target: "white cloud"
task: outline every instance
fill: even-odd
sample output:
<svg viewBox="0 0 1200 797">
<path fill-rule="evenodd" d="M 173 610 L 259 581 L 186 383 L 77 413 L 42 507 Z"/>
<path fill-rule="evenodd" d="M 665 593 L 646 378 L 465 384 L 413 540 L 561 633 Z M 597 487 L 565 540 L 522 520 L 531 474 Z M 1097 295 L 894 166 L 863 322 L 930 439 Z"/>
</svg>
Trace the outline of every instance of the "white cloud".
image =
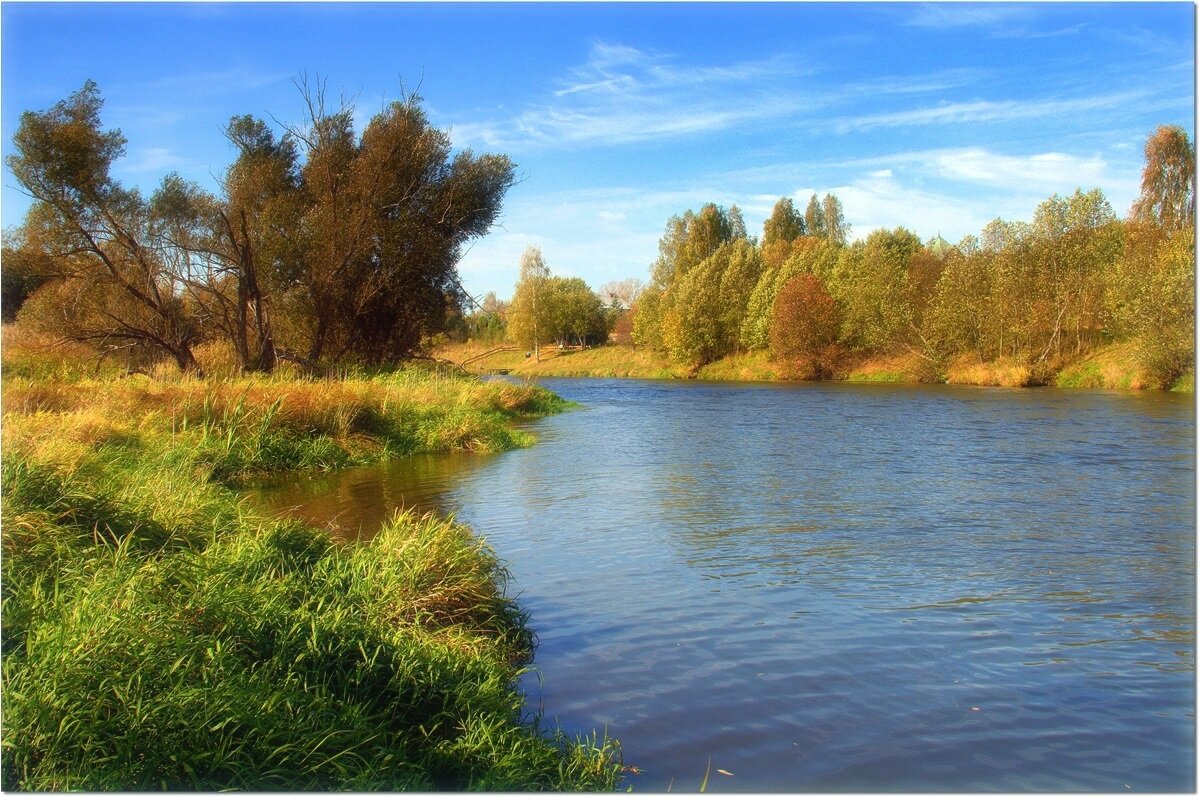
<svg viewBox="0 0 1200 797">
<path fill-rule="evenodd" d="M 1024 157 L 1001 155 L 978 147 L 944 152 L 932 156 L 932 161 L 941 175 L 949 179 L 1005 187 L 1034 185 L 1057 190 L 1066 185 L 1095 186 L 1107 180 L 1107 163 L 1100 157 L 1080 157 L 1057 152 L 1042 153 Z"/>
<path fill-rule="evenodd" d="M 1000 210 L 993 200 L 965 199 L 956 193 L 917 187 L 888 173 L 874 172 L 848 184 L 827 189 L 840 198 L 854 238 L 864 240 L 873 230 L 906 227 L 926 240 L 939 233 L 951 240 L 957 240 L 967 234 L 977 233 Z"/>
</svg>

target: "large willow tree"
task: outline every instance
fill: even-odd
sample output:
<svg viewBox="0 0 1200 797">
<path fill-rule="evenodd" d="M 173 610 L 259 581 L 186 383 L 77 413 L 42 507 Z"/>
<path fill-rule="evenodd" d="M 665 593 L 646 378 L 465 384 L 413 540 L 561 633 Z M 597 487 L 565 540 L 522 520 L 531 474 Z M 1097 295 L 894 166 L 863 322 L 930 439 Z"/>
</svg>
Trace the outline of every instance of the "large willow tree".
<svg viewBox="0 0 1200 797">
<path fill-rule="evenodd" d="M 93 82 L 47 111 L 24 113 L 8 165 L 35 202 L 18 237 L 27 253 L 53 263 L 51 282 L 35 295 L 30 314 L 63 336 L 92 343 L 105 352 L 128 346 L 170 357 L 185 371 L 197 368 L 193 347 L 209 337 L 227 338 L 244 370 L 270 370 L 280 355 L 311 365 L 347 360 L 379 364 L 412 354 L 425 336 L 442 328 L 447 308 L 462 298 L 456 267 L 466 243 L 491 229 L 514 175 L 507 156 L 453 151 L 447 134 L 431 126 L 414 95 L 393 103 L 373 117 L 359 136 L 353 128 L 351 106 L 326 111 L 323 87 L 300 82 L 308 119 L 277 137 L 265 123 L 248 116 L 235 117 L 225 131 L 238 153 L 215 196 L 170 174 L 150 199 L 120 186 L 108 173 L 126 143 L 120 132 L 100 128 L 101 94 Z"/>
</svg>

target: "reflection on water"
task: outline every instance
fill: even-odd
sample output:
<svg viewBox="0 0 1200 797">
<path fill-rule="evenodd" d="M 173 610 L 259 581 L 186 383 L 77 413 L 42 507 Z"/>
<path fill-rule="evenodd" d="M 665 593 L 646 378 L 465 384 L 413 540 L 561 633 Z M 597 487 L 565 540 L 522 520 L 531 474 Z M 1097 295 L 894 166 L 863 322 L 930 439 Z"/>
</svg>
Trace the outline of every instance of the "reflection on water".
<svg viewBox="0 0 1200 797">
<path fill-rule="evenodd" d="M 295 516 L 310 524 L 331 529 L 341 538 L 349 540 L 368 540 L 396 511 L 411 509 L 420 514 L 446 511 L 450 504 L 449 496 L 458 478 L 488 463 L 489 455 L 461 453 L 417 455 L 369 467 L 355 468 L 329 473 L 307 474 L 266 483 L 246 492 L 250 500 L 273 514 Z"/>
<path fill-rule="evenodd" d="M 307 481 L 271 498 L 277 506 L 302 504 L 309 518 L 369 530 L 398 506 L 438 507 L 474 527 L 506 561 L 540 638 L 537 676 L 525 682 L 533 702 L 572 732 L 604 727 L 623 742 L 627 761 L 645 771 L 630 780 L 638 790 L 697 789 L 708 761 L 734 775 L 710 777 L 711 790 L 1192 790 L 1194 779 L 1194 414 L 1191 399 L 1157 394 L 863 385 L 749 385 L 548 379 L 547 386 L 586 408 L 540 421 L 536 447 L 498 456 L 429 457 Z"/>
</svg>

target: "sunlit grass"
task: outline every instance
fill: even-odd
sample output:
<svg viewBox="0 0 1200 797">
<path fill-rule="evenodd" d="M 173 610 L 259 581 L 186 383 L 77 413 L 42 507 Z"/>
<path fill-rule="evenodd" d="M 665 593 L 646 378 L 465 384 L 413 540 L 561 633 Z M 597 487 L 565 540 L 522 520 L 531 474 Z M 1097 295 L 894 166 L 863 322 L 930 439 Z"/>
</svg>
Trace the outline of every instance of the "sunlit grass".
<svg viewBox="0 0 1200 797">
<path fill-rule="evenodd" d="M 666 355 L 648 348 L 623 345 L 605 345 L 579 350 L 559 350 L 554 346 L 542 347 L 540 363 L 532 357 L 526 357 L 523 349 L 495 353 L 468 366 L 471 370 L 486 371 L 505 370 L 517 376 L 628 378 L 679 378 L 685 375 L 688 369 L 672 362 Z M 463 362 L 472 357 L 486 352 L 496 346 L 473 343 L 447 345 L 436 351 L 437 356 L 455 362 Z"/>
<path fill-rule="evenodd" d="M 1135 344 L 1125 343 L 1109 345 L 1099 349 L 1084 359 L 1066 366 L 1056 377 L 1054 383 L 1058 387 L 1067 388 L 1136 389 L 1159 388 L 1177 390 L 1183 392 L 1193 392 L 1194 370 L 1187 372 L 1172 385 L 1163 385 L 1145 372 Z"/>
<path fill-rule="evenodd" d="M 126 376 L 38 366 L 34 359 L 10 373 L 6 360 L 3 390 L 3 636 L 3 787 L 15 790 L 253 790 L 613 789 L 619 778 L 619 752 L 609 739 L 572 740 L 523 720 L 523 699 L 514 686 L 535 645 L 524 614 L 505 592 L 506 573 L 490 550 L 466 528 L 445 519 L 398 514 L 370 544 L 338 545 L 327 531 L 257 516 L 233 489 L 248 477 L 285 470 L 332 467 L 418 451 L 503 450 L 531 441 L 509 424 L 522 415 L 555 411 L 564 403 L 544 390 L 416 369 L 336 380 L 309 380 L 283 376 L 197 380 L 165 374 Z"/>
<path fill-rule="evenodd" d="M 951 384 L 1015 387 L 1048 384 L 1066 388 L 1137 389 L 1164 387 L 1181 392 L 1194 392 L 1194 370 L 1189 371 L 1169 386 L 1160 385 L 1141 372 L 1130 344 L 1112 344 L 1062 366 L 1057 372 L 1040 370 L 1013 357 L 981 362 L 977 355 L 965 354 L 937 366 L 914 353 L 901 351 L 888 354 L 849 356 L 833 378 L 856 382 L 947 382 Z M 517 376 L 668 378 L 685 378 L 691 376 L 699 379 L 739 381 L 769 381 L 781 378 L 778 370 L 765 351 L 733 354 L 692 372 L 661 354 L 643 347 L 608 345 L 577 351 L 559 352 L 551 346 L 544 350 L 541 364 L 525 357 L 523 351 L 500 352 L 469 366 L 479 370 L 504 369 Z M 439 356 L 457 363 L 496 346 L 469 343 L 448 345 L 437 351 Z"/>
</svg>

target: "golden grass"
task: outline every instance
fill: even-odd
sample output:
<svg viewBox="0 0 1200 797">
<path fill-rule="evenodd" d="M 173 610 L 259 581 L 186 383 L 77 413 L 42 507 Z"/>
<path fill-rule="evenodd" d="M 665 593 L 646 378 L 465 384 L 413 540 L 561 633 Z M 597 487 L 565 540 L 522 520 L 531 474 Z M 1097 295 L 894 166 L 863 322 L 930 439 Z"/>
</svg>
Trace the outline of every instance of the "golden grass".
<svg viewBox="0 0 1200 797">
<path fill-rule="evenodd" d="M 1012 387 L 1024 387 L 1032 384 L 1032 373 L 1030 367 L 1011 358 L 1003 358 L 988 362 L 981 362 L 976 355 L 960 355 L 950 362 L 946 369 L 946 383 L 960 385 L 974 385 Z"/>
<path fill-rule="evenodd" d="M 775 364 L 771 362 L 768 353 L 764 351 L 734 354 L 700 368 L 696 377 L 703 380 L 760 381 L 772 381 L 780 378 L 779 370 Z"/>
<path fill-rule="evenodd" d="M 888 354 L 876 355 L 850 365 L 845 376 L 846 381 L 867 382 L 911 382 L 930 381 L 928 365 L 918 355 L 908 352 L 896 352 Z"/>
<path fill-rule="evenodd" d="M 503 370 L 518 376 L 571 377 L 674 378 L 685 376 L 687 369 L 672 362 L 665 354 L 642 347 L 618 345 L 606 345 L 579 350 L 560 350 L 553 346 L 542 347 L 539 361 L 525 355 L 525 349 L 497 353 L 467 365 L 468 369 L 479 372 Z M 493 344 L 466 343 L 446 345 L 437 349 L 433 356 L 459 363 L 497 347 Z"/>
</svg>

